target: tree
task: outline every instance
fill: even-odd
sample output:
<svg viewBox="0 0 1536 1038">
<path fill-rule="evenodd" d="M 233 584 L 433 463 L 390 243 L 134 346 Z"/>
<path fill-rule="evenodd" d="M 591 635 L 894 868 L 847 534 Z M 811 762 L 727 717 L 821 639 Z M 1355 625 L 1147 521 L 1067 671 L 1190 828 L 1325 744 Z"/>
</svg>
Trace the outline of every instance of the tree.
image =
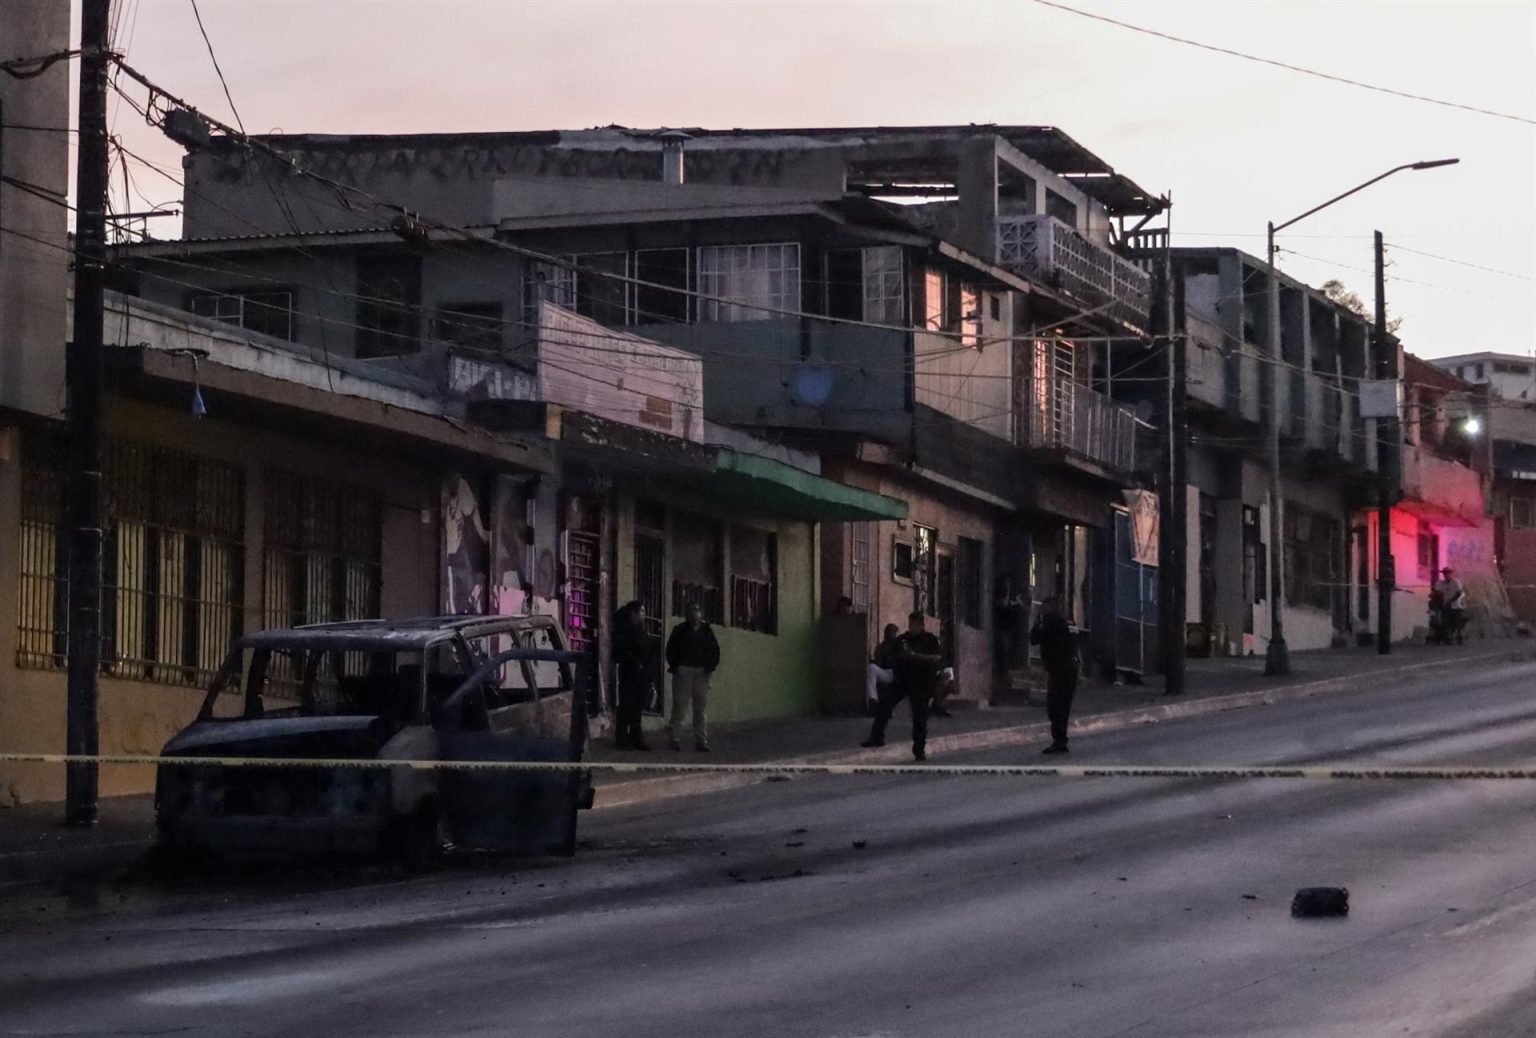
<svg viewBox="0 0 1536 1038">
<path fill-rule="evenodd" d="M 1369 309 L 1356 293 L 1350 290 L 1338 279 L 1330 279 L 1321 285 L 1321 290 L 1329 300 L 1347 309 L 1368 319 L 1372 317 Z M 1396 335 L 1402 323 L 1402 317 L 1388 319 L 1386 327 L 1389 334 Z"/>
</svg>

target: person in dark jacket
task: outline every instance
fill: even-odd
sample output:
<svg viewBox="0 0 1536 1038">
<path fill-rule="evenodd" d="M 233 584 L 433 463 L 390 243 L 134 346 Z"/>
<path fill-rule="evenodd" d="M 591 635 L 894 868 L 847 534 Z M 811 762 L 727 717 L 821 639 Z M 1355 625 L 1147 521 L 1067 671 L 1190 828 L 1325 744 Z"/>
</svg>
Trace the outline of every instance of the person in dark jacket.
<svg viewBox="0 0 1536 1038">
<path fill-rule="evenodd" d="M 1052 742 L 1043 752 L 1047 754 L 1063 754 L 1068 752 L 1068 724 L 1078 678 L 1078 658 L 1076 637 L 1062 612 L 1059 599 L 1051 596 L 1042 605 L 1042 612 L 1030 630 L 1030 644 L 1040 646 L 1042 662 L 1047 672 L 1047 711 L 1052 733 Z"/>
<path fill-rule="evenodd" d="M 925 629 L 926 618 L 922 612 L 914 612 L 909 615 L 909 630 L 898 639 L 893 658 L 893 681 L 883 688 L 870 735 L 861 745 L 865 747 L 883 746 L 886 728 L 897 704 L 904 699 L 908 701 L 912 716 L 913 756 L 918 762 L 926 759 L 925 748 L 929 705 L 943 661 L 943 652 L 939 637 Z"/>
<path fill-rule="evenodd" d="M 617 674 L 617 689 L 615 745 L 621 749 L 650 750 L 642 735 L 642 716 L 653 679 L 651 638 L 645 627 L 645 611 L 642 603 L 634 599 L 615 613 L 612 644 L 614 662 Z"/>
<path fill-rule="evenodd" d="M 681 750 L 679 735 L 688 705 L 692 705 L 695 746 L 699 752 L 709 752 L 707 721 L 707 702 L 712 676 L 720 662 L 720 650 L 712 628 L 703 621 L 701 608 L 696 604 L 688 606 L 686 621 L 674 627 L 666 647 L 666 660 L 672 679 L 673 698 L 668 731 L 672 749 Z"/>
</svg>

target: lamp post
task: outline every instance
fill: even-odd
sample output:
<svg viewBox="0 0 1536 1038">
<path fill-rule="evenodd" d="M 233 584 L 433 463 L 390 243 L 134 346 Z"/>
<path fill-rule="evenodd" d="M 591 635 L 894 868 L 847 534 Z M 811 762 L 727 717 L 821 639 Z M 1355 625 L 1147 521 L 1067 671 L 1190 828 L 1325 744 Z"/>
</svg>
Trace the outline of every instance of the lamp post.
<svg viewBox="0 0 1536 1038">
<path fill-rule="evenodd" d="M 1280 443 L 1282 418 L 1283 380 L 1278 277 L 1275 262 L 1275 237 L 1276 233 L 1390 176 L 1403 171 L 1417 171 L 1455 164 L 1459 159 L 1452 158 L 1399 165 L 1278 225 L 1272 222 L 1267 225 L 1266 265 L 1268 277 L 1267 298 L 1267 336 L 1272 374 L 1269 450 L 1270 484 L 1270 584 L 1271 630 L 1266 656 L 1265 671 L 1266 675 L 1283 676 L 1291 671 L 1283 624 L 1284 582 L 1283 507 Z"/>
</svg>

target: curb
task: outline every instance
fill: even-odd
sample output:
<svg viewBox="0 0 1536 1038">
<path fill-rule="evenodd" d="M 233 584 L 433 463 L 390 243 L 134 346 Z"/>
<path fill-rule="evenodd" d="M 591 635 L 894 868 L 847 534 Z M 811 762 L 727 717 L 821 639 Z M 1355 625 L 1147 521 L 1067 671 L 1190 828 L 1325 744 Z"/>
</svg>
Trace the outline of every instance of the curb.
<svg viewBox="0 0 1536 1038">
<path fill-rule="evenodd" d="M 130 866 L 153 847 L 155 841 L 149 837 L 131 838 L 66 849 L 47 849 L 0 854 L 0 892 L 7 886 L 33 884 L 51 880 L 63 880 L 98 877 Z"/>
<path fill-rule="evenodd" d="M 1536 660 L 1536 643 L 1522 648 L 1373 670 L 1243 693 L 1096 713 L 1072 720 L 1071 731 L 1074 735 L 1105 733 L 1166 721 L 1296 701 L 1337 692 L 1354 690 L 1360 683 L 1389 676 L 1399 680 L 1411 679 L 1451 668 Z M 594 808 L 604 809 L 745 787 L 763 782 L 762 775 L 717 773 L 636 780 L 597 787 Z M 928 744 L 930 753 L 951 753 L 1011 747 L 1039 742 L 1049 736 L 1049 722 L 1039 722 L 934 738 Z M 888 763 L 905 760 L 909 751 L 900 745 L 853 752 L 841 751 L 786 758 L 771 763 L 801 764 Z"/>
</svg>

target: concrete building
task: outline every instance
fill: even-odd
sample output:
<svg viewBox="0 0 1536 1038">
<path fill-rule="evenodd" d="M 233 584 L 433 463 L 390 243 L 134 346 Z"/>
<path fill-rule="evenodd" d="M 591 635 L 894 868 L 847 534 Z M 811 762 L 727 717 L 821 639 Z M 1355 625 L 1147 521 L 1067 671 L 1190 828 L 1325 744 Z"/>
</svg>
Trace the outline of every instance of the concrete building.
<svg viewBox="0 0 1536 1038">
<path fill-rule="evenodd" d="M 69 134 L 46 129 L 68 125 L 71 62 L 66 59 L 27 79 L 0 74 L 0 172 L 10 180 L 0 182 L 0 301 L 0 409 L 7 413 L 55 417 L 62 415 L 64 370 L 62 349 L 67 306 L 69 213 L 65 206 L 70 142 Z M 69 6 L 44 0 L 18 0 L 0 7 L 0 62 L 41 57 L 69 50 Z"/>
<path fill-rule="evenodd" d="M 1272 423 L 1272 379 L 1282 379 L 1281 428 L 1286 639 L 1292 650 L 1323 648 L 1367 635 L 1373 628 L 1374 543 L 1361 516 L 1374 500 L 1379 470 L 1376 421 L 1360 416 L 1359 383 L 1371 370 L 1368 320 L 1328 300 L 1322 292 L 1280 274 L 1280 356 L 1270 350 L 1267 296 L 1269 277 L 1263 260 L 1230 248 L 1173 249 L 1173 272 L 1184 301 L 1180 327 L 1187 338 L 1190 431 L 1186 586 L 1189 618 L 1202 648 L 1222 654 L 1264 654 L 1271 629 L 1268 433 Z M 1126 398 L 1147 400 L 1160 384 L 1126 384 L 1118 392 Z"/>
<path fill-rule="evenodd" d="M 431 230 L 402 241 L 397 211 L 349 201 L 250 152 L 221 143 L 187 157 L 186 241 L 134 247 L 144 295 L 251 325 L 278 311 L 274 326 L 289 337 L 405 370 L 427 363 L 432 339 L 515 352 L 533 305 L 547 299 L 607 326 L 672 344 L 704 359 L 705 416 L 813 454 L 834 480 L 908 501 L 908 520 L 826 526 L 820 540 L 821 607 L 847 593 L 875 627 L 918 607 L 952 630 L 965 697 L 984 701 L 992 690 L 990 588 L 1006 572 L 1036 597 L 1063 592 L 1104 660 L 1135 671 L 1150 666 L 1140 633 L 1156 623 L 1129 594 L 1139 637 L 1117 650 L 1112 602 L 1117 517 L 1127 517 L 1122 490 L 1136 484 L 1136 416 L 1100 391 L 1110 358 L 1105 336 L 1144 338 L 1150 310 L 1150 278 L 1118 253 L 1130 220 L 1154 217 L 1165 206 L 1054 128 L 982 126 L 664 133 L 623 129 L 500 134 L 263 138 L 301 166 L 484 237 L 483 243 Z"/>
<path fill-rule="evenodd" d="M 1480 352 L 1428 359 L 1428 363 L 1472 385 L 1487 386 L 1494 396 L 1511 401 L 1536 401 L 1536 356 L 1490 352 Z"/>
<path fill-rule="evenodd" d="M 1490 510 L 1494 499 L 1489 438 L 1489 389 L 1460 379 L 1410 353 L 1403 357 L 1404 408 L 1400 498 L 1392 513 L 1392 542 L 1396 569 L 1393 638 L 1418 637 L 1426 628 L 1429 591 L 1444 567 L 1451 567 L 1467 591 L 1469 614 L 1475 633 L 1487 625 L 1501 625 L 1512 616 L 1498 561 L 1496 524 Z"/>
</svg>

